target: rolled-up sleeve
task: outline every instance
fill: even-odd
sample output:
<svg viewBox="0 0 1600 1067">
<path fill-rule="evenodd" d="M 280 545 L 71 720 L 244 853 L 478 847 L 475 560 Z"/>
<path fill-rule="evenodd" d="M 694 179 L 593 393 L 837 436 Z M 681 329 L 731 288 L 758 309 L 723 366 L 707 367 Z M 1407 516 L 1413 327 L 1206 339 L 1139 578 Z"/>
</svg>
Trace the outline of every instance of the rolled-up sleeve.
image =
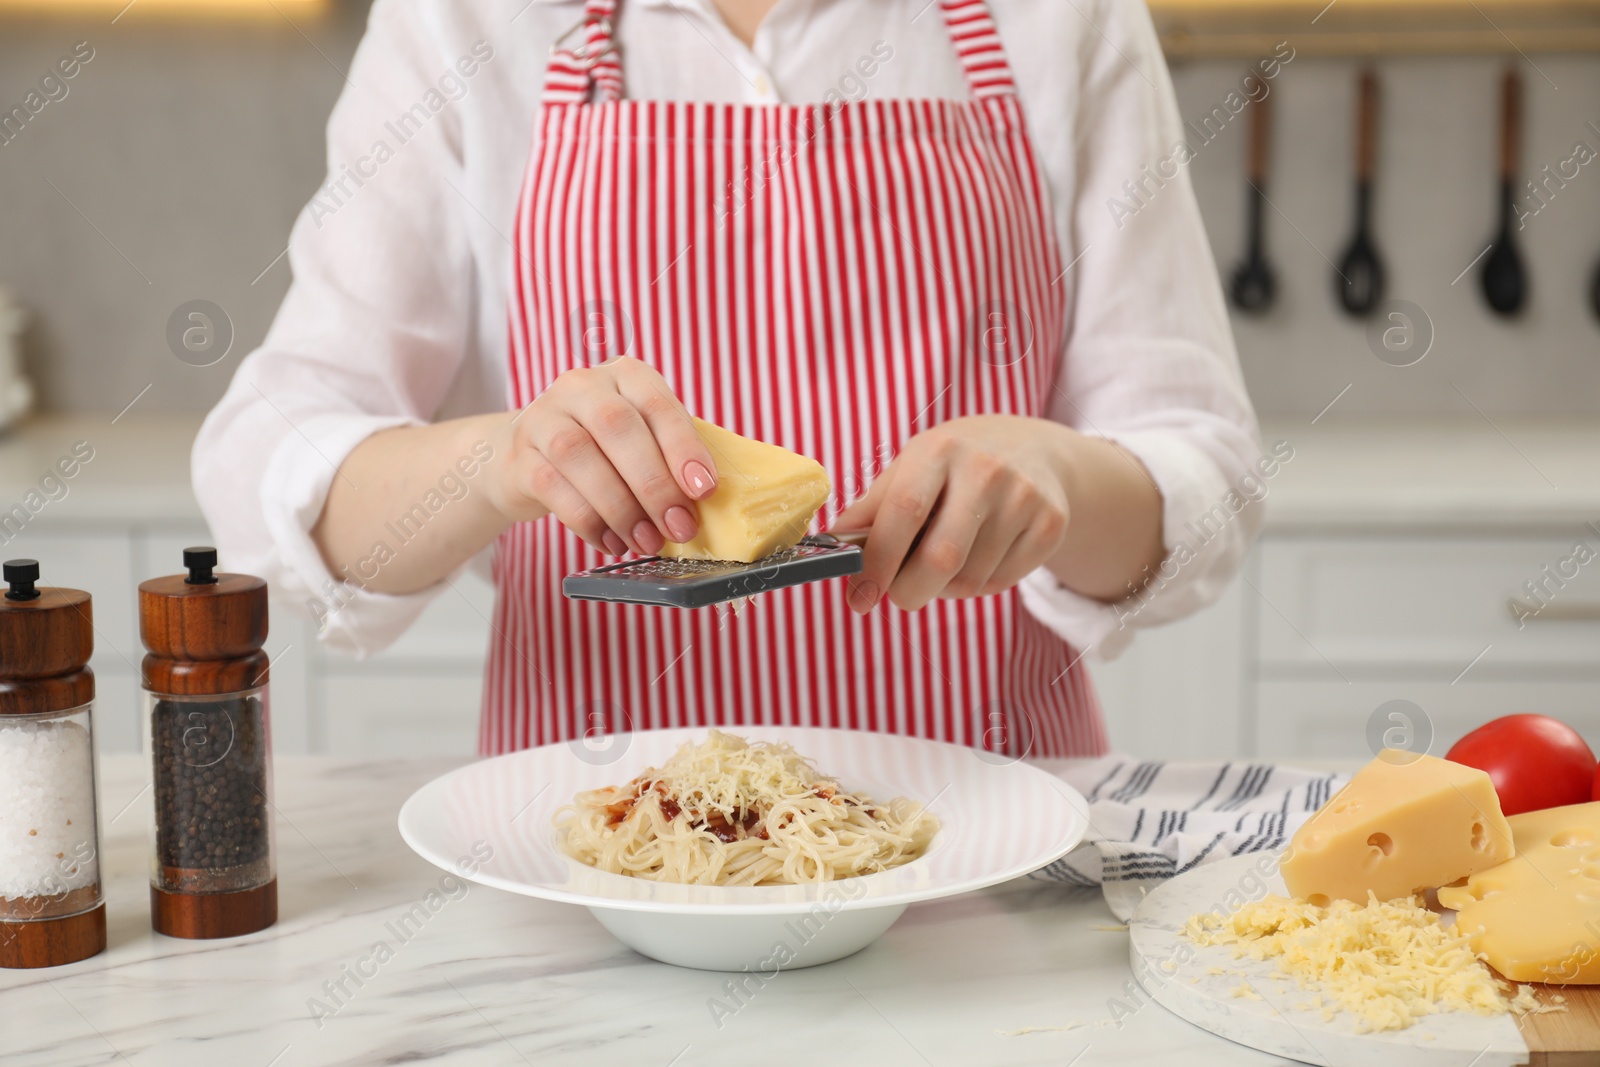
<svg viewBox="0 0 1600 1067">
<path fill-rule="evenodd" d="M 1076 195 L 1069 206 L 1072 239 L 1064 257 L 1070 268 L 1072 326 L 1047 414 L 1081 431 L 1113 440 L 1136 459 L 1164 499 L 1163 535 L 1168 557 L 1137 596 L 1113 605 L 1073 593 L 1044 568 L 1026 577 L 1021 591 L 1028 610 L 1068 641 L 1100 658 L 1111 658 L 1128 645 L 1134 629 L 1174 621 L 1215 601 L 1234 578 L 1263 521 L 1263 509 L 1242 486 L 1253 486 L 1261 453 L 1256 420 L 1244 387 L 1220 284 L 1187 171 L 1190 150 L 1156 35 L 1143 3 L 1108 0 L 1084 10 L 1098 32 L 1085 35 L 1075 137 Z"/>
<path fill-rule="evenodd" d="M 329 645 L 361 656 L 388 645 L 414 620 L 438 589 L 398 597 L 367 592 L 356 574 L 330 572 L 310 535 L 341 464 L 355 447 L 378 430 L 429 422 L 448 392 L 466 355 L 475 303 L 473 265 L 458 192 L 462 162 L 459 117 L 436 90 L 455 57 L 442 55 L 427 25 L 397 0 L 379 0 L 328 128 L 328 180 L 297 218 L 286 255 L 295 280 L 264 343 L 242 362 L 225 396 L 206 420 L 193 448 L 192 469 L 196 491 L 227 567 L 264 576 L 280 601 L 304 607 Z"/>
</svg>

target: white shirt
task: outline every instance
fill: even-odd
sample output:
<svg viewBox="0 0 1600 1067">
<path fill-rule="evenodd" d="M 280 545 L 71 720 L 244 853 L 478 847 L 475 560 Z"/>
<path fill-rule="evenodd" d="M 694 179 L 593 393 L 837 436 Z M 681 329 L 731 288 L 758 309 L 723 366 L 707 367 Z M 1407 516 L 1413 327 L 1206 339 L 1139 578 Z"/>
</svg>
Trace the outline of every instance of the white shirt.
<svg viewBox="0 0 1600 1067">
<path fill-rule="evenodd" d="M 323 641 L 361 656 L 381 650 L 404 631 L 442 587 L 393 597 L 335 584 L 310 536 L 339 464 L 359 442 L 382 429 L 504 408 L 511 223 L 551 44 L 581 18 L 580 0 L 378 0 L 328 128 L 329 179 L 298 218 L 286 256 L 295 280 L 264 345 L 246 359 L 194 445 L 195 488 L 229 568 L 262 575 L 282 600 L 340 605 L 322 626 Z M 1140 459 L 1163 494 L 1168 562 L 1143 599 L 1112 606 L 1071 593 L 1042 568 L 1023 582 L 1029 610 L 1077 648 L 1114 656 L 1138 628 L 1182 617 L 1215 600 L 1233 576 L 1261 521 L 1261 506 L 1240 507 L 1261 452 L 1214 266 L 1187 174 L 1151 176 L 1183 136 L 1171 84 L 1147 11 L 1139 0 L 989 0 L 1016 77 L 1028 123 L 1049 180 L 1070 300 L 1070 334 L 1049 417 L 1116 441 Z M 622 0 L 617 27 L 629 97 L 759 103 L 902 97 L 968 98 L 967 85 L 937 6 L 927 0 L 779 0 L 749 49 L 728 30 L 708 0 Z"/>
</svg>

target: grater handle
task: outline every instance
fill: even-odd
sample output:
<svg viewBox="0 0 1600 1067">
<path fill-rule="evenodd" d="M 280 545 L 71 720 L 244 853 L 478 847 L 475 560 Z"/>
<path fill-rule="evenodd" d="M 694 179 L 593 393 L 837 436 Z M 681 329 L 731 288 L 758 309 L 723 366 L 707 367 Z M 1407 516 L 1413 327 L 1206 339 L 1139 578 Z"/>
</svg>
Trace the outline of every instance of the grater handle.
<svg viewBox="0 0 1600 1067">
<path fill-rule="evenodd" d="M 819 538 L 829 538 L 842 543 L 861 547 L 865 545 L 869 531 L 856 531 L 830 532 L 819 535 Z"/>
</svg>

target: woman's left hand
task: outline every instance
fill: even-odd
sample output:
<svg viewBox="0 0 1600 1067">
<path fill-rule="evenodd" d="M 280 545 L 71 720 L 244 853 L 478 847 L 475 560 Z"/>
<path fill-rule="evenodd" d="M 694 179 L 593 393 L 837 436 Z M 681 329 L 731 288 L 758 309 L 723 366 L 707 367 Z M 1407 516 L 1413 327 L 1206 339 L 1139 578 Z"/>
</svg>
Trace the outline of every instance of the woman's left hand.
<svg viewBox="0 0 1600 1067">
<path fill-rule="evenodd" d="M 904 610 L 918 610 L 937 597 L 956 598 L 990 595 L 1009 588 L 1053 557 L 1062 547 L 1071 514 L 1068 485 L 1074 431 L 1060 424 L 1036 418 L 998 414 L 958 418 L 916 435 L 859 499 L 841 513 L 831 528 L 836 532 L 868 530 L 862 573 L 849 579 L 851 609 L 865 615 L 885 596 Z"/>
</svg>

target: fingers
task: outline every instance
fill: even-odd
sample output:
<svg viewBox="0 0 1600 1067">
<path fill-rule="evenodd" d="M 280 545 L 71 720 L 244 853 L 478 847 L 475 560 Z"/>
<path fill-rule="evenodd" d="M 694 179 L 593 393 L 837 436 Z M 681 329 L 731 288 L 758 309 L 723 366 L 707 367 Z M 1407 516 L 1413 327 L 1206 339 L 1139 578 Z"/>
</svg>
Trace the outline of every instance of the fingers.
<svg viewBox="0 0 1600 1067">
<path fill-rule="evenodd" d="M 630 513 L 632 539 L 643 551 L 656 552 L 664 541 L 686 542 L 695 535 L 697 524 L 692 501 L 686 496 L 672 474 L 650 428 L 640 412 L 618 392 L 594 391 L 577 399 L 570 412 L 598 446 L 613 471 L 618 474 L 636 507 L 617 505 Z M 586 493 L 600 491 L 600 484 L 584 483 Z M 640 522 L 655 529 L 651 531 L 633 529 Z"/>
<path fill-rule="evenodd" d="M 903 454 L 880 476 L 879 483 L 888 482 L 880 491 L 876 482 L 872 490 L 881 492 L 863 555 L 863 571 L 850 580 L 850 607 L 859 613 L 869 612 L 894 583 L 910 549 L 938 502 L 945 485 L 947 466 L 944 456 L 930 450 Z"/>
<path fill-rule="evenodd" d="M 535 451 L 532 457 L 531 481 L 534 494 L 558 520 L 596 550 L 620 557 L 628 551 L 628 545 L 612 531 L 598 512 L 565 478 L 556 467 Z"/>
<path fill-rule="evenodd" d="M 1014 542 L 979 591 L 977 595 L 989 595 L 1009 589 L 1052 557 L 1061 545 L 1069 519 L 1066 514 L 1054 508 L 1044 508 L 1037 513 Z"/>
<path fill-rule="evenodd" d="M 834 524 L 835 530 L 869 527 L 862 574 L 851 581 L 849 598 L 851 609 L 864 614 L 886 597 L 905 611 L 919 610 L 935 599 L 986 596 L 1009 589 L 1058 551 L 1068 523 L 1064 503 L 1043 493 L 1036 483 L 1005 460 L 988 452 L 947 447 L 906 452 Z"/>
<path fill-rule="evenodd" d="M 866 493 L 843 509 L 831 524 L 830 529 L 837 531 L 852 531 L 869 530 L 874 523 L 883 494 L 890 480 L 886 475 L 879 477 L 870 484 Z"/>
<path fill-rule="evenodd" d="M 621 538 L 631 550 L 646 554 L 657 553 L 665 541 L 627 484 L 584 425 L 565 413 L 553 413 L 541 419 L 534 431 L 533 442 L 540 459 L 556 470 L 564 481 L 581 493 L 584 500 L 599 516 L 604 525 Z"/>
<path fill-rule="evenodd" d="M 714 490 L 717 483 L 717 469 L 714 457 L 696 429 L 688 412 L 655 371 L 638 361 L 626 361 L 641 370 L 623 372 L 618 379 L 619 393 L 634 405 L 648 426 L 669 470 L 686 496 L 692 500 L 702 499 Z"/>
<path fill-rule="evenodd" d="M 981 452 L 956 464 L 951 471 L 939 506 L 920 543 L 915 547 L 890 588 L 891 600 L 905 610 L 918 610 L 938 596 L 974 596 L 1016 537 L 1004 504 L 1008 473 L 999 461 Z"/>
<path fill-rule="evenodd" d="M 715 462 L 686 412 L 656 371 L 637 360 L 622 358 L 604 365 L 566 372 L 530 406 L 537 410 L 523 432 L 533 452 L 530 462 L 535 496 L 589 543 L 615 552 L 616 544 L 643 554 L 658 554 L 666 541 L 689 542 L 699 530 L 695 502 L 716 489 Z"/>
</svg>

